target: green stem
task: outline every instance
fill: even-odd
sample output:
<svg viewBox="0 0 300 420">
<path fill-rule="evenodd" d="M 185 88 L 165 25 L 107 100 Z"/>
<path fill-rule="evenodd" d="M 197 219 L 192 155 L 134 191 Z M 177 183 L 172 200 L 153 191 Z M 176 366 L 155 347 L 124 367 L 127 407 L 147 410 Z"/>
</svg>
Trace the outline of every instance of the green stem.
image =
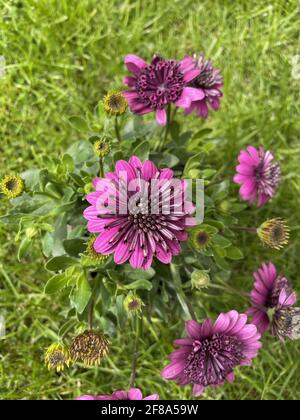
<svg viewBox="0 0 300 420">
<path fill-rule="evenodd" d="M 256 234 L 257 232 L 257 228 L 253 227 L 245 227 L 234 225 L 228 226 L 229 230 L 230 229 L 252 233 Z"/>
<path fill-rule="evenodd" d="M 102 178 L 104 178 L 104 172 L 103 159 L 104 158 L 100 157 L 99 162 L 99 176 Z"/>
<path fill-rule="evenodd" d="M 172 263 L 170 265 L 171 274 L 177 294 L 178 299 L 186 315 L 192 317 L 190 318 L 197 321 L 197 317 L 192 305 L 190 301 L 187 297 L 183 290 L 182 285 L 180 274 L 178 269 L 176 265 Z"/>
<path fill-rule="evenodd" d="M 229 286 L 224 286 L 216 284 L 210 284 L 210 286 L 209 287 L 220 290 L 225 291 L 228 293 L 235 295 L 239 295 L 239 296 L 248 300 L 250 298 L 250 294 L 246 292 L 239 291 Z"/>
<path fill-rule="evenodd" d="M 142 319 L 139 319 L 137 315 L 135 315 L 133 321 L 133 328 L 135 332 L 135 337 L 133 351 L 132 366 L 131 370 L 130 383 L 130 388 L 134 387 L 136 376 L 137 365 L 138 355 L 139 340 L 140 332 L 140 324 L 142 321 Z"/>
<path fill-rule="evenodd" d="M 89 308 L 88 315 L 88 324 L 89 330 L 93 330 L 93 322 L 94 306 L 94 299 L 92 298 Z"/>
<path fill-rule="evenodd" d="M 2 264 L 0 264 L 0 271 L 7 283 L 9 287 L 14 295 L 17 300 L 20 296 L 13 284 L 9 276 L 6 272 L 2 266 Z"/>
<path fill-rule="evenodd" d="M 120 131 L 118 121 L 118 116 L 116 116 L 115 119 L 115 130 L 116 136 L 120 144 L 121 140 Z"/>
<path fill-rule="evenodd" d="M 170 128 L 171 120 L 171 107 L 172 106 L 168 105 L 167 110 L 167 123 L 165 133 L 163 144 L 162 146 L 164 146 L 166 144 Z"/>
</svg>

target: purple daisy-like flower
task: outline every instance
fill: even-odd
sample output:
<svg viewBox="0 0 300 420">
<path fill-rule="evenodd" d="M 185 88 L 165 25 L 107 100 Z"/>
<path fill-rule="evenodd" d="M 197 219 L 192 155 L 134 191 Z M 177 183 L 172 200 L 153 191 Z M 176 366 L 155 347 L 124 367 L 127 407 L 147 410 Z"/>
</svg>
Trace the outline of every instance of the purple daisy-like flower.
<svg viewBox="0 0 300 420">
<path fill-rule="evenodd" d="M 234 182 L 242 185 L 240 189 L 240 194 L 242 198 L 252 204 L 257 200 L 257 207 L 260 207 L 267 203 L 274 195 L 278 187 L 281 173 L 280 167 L 278 163 L 274 161 L 274 157 L 270 151 L 265 152 L 262 146 L 258 151 L 254 146 L 249 146 L 246 151 L 242 150 L 238 158 L 240 164 L 236 167 L 237 173 L 234 177 Z"/>
<path fill-rule="evenodd" d="M 143 163 L 134 155 L 128 162 L 121 160 L 116 163 L 115 172 L 106 173 L 105 178 L 96 178 L 93 182 L 96 191 L 87 195 L 86 199 L 92 205 L 84 211 L 84 216 L 88 221 L 87 227 L 90 232 L 99 234 L 94 243 L 95 252 L 105 255 L 114 254 L 114 260 L 116 264 L 122 264 L 129 260 L 132 267 L 136 269 L 140 268 L 147 269 L 151 266 L 154 256 L 163 263 L 169 264 L 174 256 L 180 254 L 181 250 L 180 242 L 188 239 L 186 228 L 195 225 L 195 219 L 191 216 L 195 210 L 194 204 L 185 199 L 187 185 L 185 181 L 173 179 L 173 172 L 170 168 L 158 169 L 154 163 L 148 160 Z"/>
<path fill-rule="evenodd" d="M 295 293 L 293 293 L 292 288 L 288 280 L 283 276 L 277 273 L 277 269 L 273 263 L 263 263 L 261 268 L 258 269 L 258 271 L 253 273 L 255 280 L 254 287 L 251 293 L 251 297 L 252 307 L 247 311 L 247 315 L 252 316 L 252 323 L 256 325 L 261 333 L 264 333 L 270 326 L 274 335 L 277 335 L 276 332 L 273 328 L 274 327 L 273 320 L 276 320 L 276 313 L 281 310 L 292 307 L 296 303 L 297 297 Z"/>
<path fill-rule="evenodd" d="M 207 386 L 222 386 L 225 381 L 234 382 L 234 367 L 245 365 L 250 365 L 253 358 L 255 358 L 261 345 L 260 339 L 261 335 L 257 331 L 256 325 L 247 324 L 247 316 L 234 310 L 229 312 L 220 314 L 214 324 L 210 319 L 201 324 L 193 320 L 187 321 L 186 326 L 187 338 L 178 339 L 174 341 L 174 345 L 180 347 L 170 355 L 171 363 L 164 368 L 161 374 L 163 378 L 176 381 L 180 385 L 193 384 L 193 396 L 199 396 Z"/>
<path fill-rule="evenodd" d="M 129 86 L 132 90 L 123 92 L 128 102 L 132 112 L 139 115 L 143 115 L 151 112 L 155 112 L 157 122 L 161 125 L 167 124 L 167 114 L 165 108 L 170 104 L 174 104 L 179 107 L 185 108 L 189 108 L 192 101 L 204 99 L 204 92 L 191 86 L 186 85 L 199 74 L 200 70 L 196 68 L 191 57 L 187 57 L 179 62 L 175 60 L 167 60 L 159 56 L 155 55 L 151 63 L 147 64 L 144 60 L 134 55 L 127 55 L 125 58 L 125 64 L 132 75 L 124 78 L 124 83 Z"/>
<path fill-rule="evenodd" d="M 208 118 L 208 105 L 216 112 L 220 107 L 220 99 L 223 95 L 221 89 L 223 86 L 223 78 L 220 74 L 220 70 L 214 68 L 210 60 L 204 60 L 204 56 L 205 55 L 201 54 L 199 60 L 195 54 L 194 57 L 194 62 L 195 68 L 199 70 L 199 73 L 196 78 L 192 80 L 188 85 L 195 88 L 204 93 L 204 97 L 199 100 L 193 100 L 190 106 L 186 109 L 186 113 L 189 114 L 195 111 L 197 117 L 201 117 Z"/>
<path fill-rule="evenodd" d="M 136 388 L 132 388 L 128 391 L 118 390 L 114 392 L 110 395 L 105 395 L 95 396 L 87 395 L 76 398 L 76 400 L 159 400 L 159 396 L 158 394 L 154 394 L 147 397 L 143 398 L 143 395 L 140 389 Z"/>
</svg>

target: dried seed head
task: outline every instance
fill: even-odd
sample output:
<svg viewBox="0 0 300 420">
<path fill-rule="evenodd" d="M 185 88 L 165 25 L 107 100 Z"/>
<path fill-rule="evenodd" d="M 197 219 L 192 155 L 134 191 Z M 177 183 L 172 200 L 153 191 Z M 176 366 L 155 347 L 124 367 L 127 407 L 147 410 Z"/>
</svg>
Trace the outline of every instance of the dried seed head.
<svg viewBox="0 0 300 420">
<path fill-rule="evenodd" d="M 291 306 L 287 307 L 280 308 L 275 311 L 273 315 L 271 327 L 273 335 L 274 335 L 283 340 L 287 337 L 293 340 L 300 339 L 300 308 Z"/>
<path fill-rule="evenodd" d="M 103 357 L 108 354 L 108 345 L 109 343 L 107 339 L 103 334 L 92 331 L 85 330 L 85 332 L 76 337 L 71 345 L 70 350 L 72 360 L 82 362 L 86 365 L 99 365 Z"/>
</svg>

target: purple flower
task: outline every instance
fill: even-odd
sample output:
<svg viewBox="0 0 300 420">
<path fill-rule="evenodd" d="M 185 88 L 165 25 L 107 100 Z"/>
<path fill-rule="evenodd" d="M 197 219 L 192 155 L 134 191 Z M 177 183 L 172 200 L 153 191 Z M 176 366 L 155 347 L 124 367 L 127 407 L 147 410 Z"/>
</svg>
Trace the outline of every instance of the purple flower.
<svg viewBox="0 0 300 420">
<path fill-rule="evenodd" d="M 247 312 L 248 315 L 253 317 L 252 323 L 256 325 L 259 331 L 263 333 L 271 326 L 273 330 L 273 319 L 269 316 L 284 308 L 288 308 L 292 306 L 296 303 L 297 298 L 295 293 L 293 293 L 292 288 L 288 280 L 284 277 L 278 274 L 275 265 L 272 263 L 267 264 L 263 263 L 261 268 L 258 269 L 258 271 L 253 273 L 255 280 L 254 287 L 251 293 L 251 297 L 252 307 Z"/>
<path fill-rule="evenodd" d="M 252 146 L 248 146 L 247 151 L 242 150 L 238 158 L 240 164 L 236 167 L 237 173 L 234 178 L 234 182 L 242 185 L 240 189 L 240 194 L 242 198 L 252 204 L 258 199 L 257 207 L 260 207 L 267 203 L 271 197 L 275 194 L 280 180 L 281 173 L 279 164 L 273 161 L 274 157 L 270 151 L 265 152 L 262 147 L 258 150 Z"/>
<path fill-rule="evenodd" d="M 174 104 L 179 107 L 185 108 L 189 108 L 192 101 L 203 99 L 205 95 L 203 91 L 187 85 L 192 79 L 199 75 L 200 70 L 196 68 L 191 57 L 187 57 L 179 62 L 172 60 L 167 60 L 155 55 L 152 61 L 149 65 L 142 59 L 134 55 L 127 55 L 125 58 L 125 63 L 132 76 L 124 77 L 124 83 L 132 89 L 122 93 L 127 99 L 131 111 L 139 115 L 143 115 L 152 112 L 156 112 L 156 119 L 159 124 L 164 125 L 167 123 L 167 114 L 165 108 L 170 104 Z"/>
<path fill-rule="evenodd" d="M 189 108 L 186 109 L 186 113 L 189 114 L 195 111 L 197 117 L 201 117 L 208 118 L 208 105 L 215 111 L 219 110 L 220 104 L 220 99 L 223 95 L 221 89 L 223 85 L 223 78 L 220 74 L 220 70 L 214 69 L 210 60 L 204 61 L 204 56 L 205 55 L 201 54 L 199 60 L 195 54 L 194 57 L 195 68 L 199 70 L 199 74 L 188 85 L 195 88 L 204 93 L 204 97 L 199 100 L 193 100 Z"/>
<path fill-rule="evenodd" d="M 154 394 L 144 398 L 143 397 L 141 390 L 137 388 L 132 388 L 128 391 L 118 390 L 112 393 L 112 395 L 105 395 L 95 396 L 87 395 L 76 398 L 76 400 L 159 400 L 159 396 L 158 394 Z"/>
<path fill-rule="evenodd" d="M 234 375 L 233 371 L 235 367 L 245 365 L 250 365 L 252 359 L 256 357 L 259 349 L 261 347 L 260 336 L 255 325 L 247 324 L 247 316 L 233 310 L 227 313 L 221 313 L 215 323 L 208 319 L 202 325 L 193 320 L 187 321 L 186 326 L 187 338 L 178 339 L 174 341 L 174 345 L 180 347 L 170 355 L 171 363 L 165 367 L 161 374 L 163 378 L 174 380 L 180 385 L 193 384 L 193 395 L 198 396 L 202 393 L 207 386 L 219 386 L 224 384 L 225 380 L 232 382 L 234 381 Z"/>
<path fill-rule="evenodd" d="M 116 163 L 115 172 L 107 173 L 105 178 L 97 178 L 92 182 L 97 191 L 87 195 L 86 199 L 92 205 L 84 211 L 84 216 L 88 221 L 87 228 L 91 233 L 100 233 L 94 243 L 95 251 L 104 255 L 114 254 L 114 260 L 116 264 L 123 264 L 128 260 L 133 268 L 140 268 L 147 269 L 151 266 L 154 256 L 163 263 L 169 264 L 174 256 L 180 254 L 181 250 L 180 241 L 186 241 L 188 236 L 186 228 L 195 225 L 195 219 L 191 217 L 195 209 L 193 204 L 185 199 L 186 182 L 179 180 L 173 179 L 173 171 L 167 168 L 159 170 L 152 161 L 147 160 L 142 164 L 138 157 L 132 156 L 128 162 L 121 160 Z"/>
</svg>

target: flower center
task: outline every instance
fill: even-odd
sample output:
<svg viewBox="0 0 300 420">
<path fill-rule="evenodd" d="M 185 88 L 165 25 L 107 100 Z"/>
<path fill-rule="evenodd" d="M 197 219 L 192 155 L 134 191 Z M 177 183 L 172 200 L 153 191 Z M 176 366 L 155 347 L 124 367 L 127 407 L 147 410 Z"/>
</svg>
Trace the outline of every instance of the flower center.
<svg viewBox="0 0 300 420">
<path fill-rule="evenodd" d="M 258 184 L 258 188 L 260 192 L 269 196 L 272 196 L 277 188 L 278 184 L 279 184 L 281 172 L 280 167 L 278 163 L 270 164 L 266 165 L 263 157 L 261 161 L 257 167 L 255 173 L 255 179 Z"/>
<path fill-rule="evenodd" d="M 160 230 L 165 223 L 165 216 L 161 215 L 157 215 L 147 214 L 138 213 L 133 215 L 132 214 L 128 216 L 128 220 L 132 223 L 135 230 L 139 230 L 139 229 L 146 233 L 150 231 Z"/>
<path fill-rule="evenodd" d="M 202 341 L 196 341 L 192 344 L 194 348 L 188 357 L 184 371 L 184 373 L 192 383 L 204 386 L 217 385 L 224 381 L 229 373 L 239 364 L 243 357 L 243 346 L 241 341 L 234 337 L 218 334 L 214 334 L 213 336 Z"/>
<path fill-rule="evenodd" d="M 109 99 L 109 106 L 114 109 L 118 110 L 122 104 L 122 103 L 121 99 L 119 95 L 112 95 Z"/>
<path fill-rule="evenodd" d="M 216 82 L 214 75 L 213 69 L 206 65 L 199 75 L 196 78 L 192 83 L 194 87 L 203 88 L 209 88 L 213 86 Z"/>
<path fill-rule="evenodd" d="M 63 353 L 58 351 L 56 351 L 49 356 L 49 361 L 52 366 L 56 366 L 61 363 L 65 363 L 66 359 Z"/>
<path fill-rule="evenodd" d="M 209 241 L 209 235 L 205 232 L 199 232 L 197 235 L 197 242 L 202 246 L 206 245 Z"/>
<path fill-rule="evenodd" d="M 273 288 L 271 292 L 267 303 L 267 307 L 271 308 L 275 308 L 278 304 L 279 295 L 280 295 L 282 289 L 286 289 L 285 290 L 288 296 L 292 293 L 292 289 L 287 279 L 284 277 L 279 276 L 275 281 L 274 287 Z"/>
<path fill-rule="evenodd" d="M 179 68 L 179 64 L 172 60 L 165 60 L 157 56 L 152 61 L 150 65 L 146 66 L 140 73 L 137 79 L 136 85 L 136 89 L 143 103 L 153 109 L 162 109 L 169 104 L 177 101 L 181 96 L 184 86 L 183 74 Z"/>
<path fill-rule="evenodd" d="M 9 191 L 13 192 L 17 191 L 18 187 L 18 184 L 16 180 L 9 180 L 5 185 L 5 186 Z"/>
</svg>

